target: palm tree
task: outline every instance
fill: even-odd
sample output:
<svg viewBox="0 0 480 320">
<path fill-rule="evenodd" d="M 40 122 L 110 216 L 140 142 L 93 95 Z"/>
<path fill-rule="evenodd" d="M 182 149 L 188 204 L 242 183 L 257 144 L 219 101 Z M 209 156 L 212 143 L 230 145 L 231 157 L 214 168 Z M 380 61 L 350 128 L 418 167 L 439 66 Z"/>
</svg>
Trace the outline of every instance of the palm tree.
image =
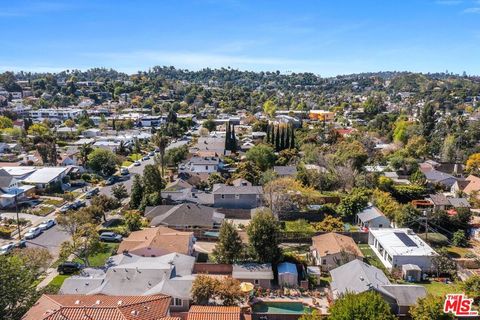
<svg viewBox="0 0 480 320">
<path fill-rule="evenodd" d="M 169 142 L 169 138 L 168 137 L 163 135 L 163 134 L 160 130 L 153 138 L 154 145 L 155 144 L 159 149 L 160 156 L 161 168 L 162 178 L 164 175 L 164 159 L 165 151 L 167 147 Z"/>
</svg>

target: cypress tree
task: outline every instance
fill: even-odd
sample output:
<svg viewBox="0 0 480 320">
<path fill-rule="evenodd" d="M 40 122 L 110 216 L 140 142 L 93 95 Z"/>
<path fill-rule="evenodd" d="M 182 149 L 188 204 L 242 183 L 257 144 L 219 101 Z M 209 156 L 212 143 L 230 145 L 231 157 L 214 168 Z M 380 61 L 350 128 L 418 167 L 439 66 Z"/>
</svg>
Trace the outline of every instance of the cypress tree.
<svg viewBox="0 0 480 320">
<path fill-rule="evenodd" d="M 290 148 L 294 149 L 295 148 L 295 144 L 294 129 L 292 125 L 291 133 L 291 137 Z"/>
<path fill-rule="evenodd" d="M 280 128 L 277 124 L 276 128 L 277 127 L 275 139 L 275 148 L 278 153 L 280 150 Z"/>
<path fill-rule="evenodd" d="M 235 134 L 235 125 L 232 125 L 231 136 L 231 141 L 230 139 L 231 146 L 231 150 L 232 152 L 236 152 L 237 148 L 236 149 L 237 145 Z"/>
<path fill-rule="evenodd" d="M 275 127 L 273 124 L 271 127 L 271 133 L 270 142 L 273 146 L 275 143 Z"/>
<path fill-rule="evenodd" d="M 285 139 L 285 149 L 289 149 L 290 147 L 290 128 L 292 127 L 288 126 L 287 127 Z"/>
<path fill-rule="evenodd" d="M 269 143 L 270 141 L 270 124 L 267 125 L 266 135 L 267 133 L 266 138 L 266 143 Z"/>
<path fill-rule="evenodd" d="M 280 150 L 278 151 L 284 150 L 285 148 L 285 126 L 282 125 L 281 128 L 280 146 Z"/>
<path fill-rule="evenodd" d="M 225 150 L 230 150 L 230 122 L 227 122 L 226 127 L 225 144 Z"/>
</svg>

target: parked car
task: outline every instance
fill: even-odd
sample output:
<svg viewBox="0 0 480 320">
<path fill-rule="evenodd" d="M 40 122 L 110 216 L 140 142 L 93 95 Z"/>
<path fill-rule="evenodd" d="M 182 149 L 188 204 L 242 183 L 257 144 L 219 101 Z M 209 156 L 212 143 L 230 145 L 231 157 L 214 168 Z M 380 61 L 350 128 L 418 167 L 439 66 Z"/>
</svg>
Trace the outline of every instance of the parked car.
<svg viewBox="0 0 480 320">
<path fill-rule="evenodd" d="M 27 240 L 23 239 L 21 240 L 16 243 L 15 242 L 15 247 L 20 248 L 25 248 L 26 246 L 26 241 Z"/>
<path fill-rule="evenodd" d="M 83 266 L 79 263 L 75 262 L 68 262 L 68 261 L 60 264 L 57 268 L 58 273 L 61 274 L 72 274 L 81 270 Z"/>
<path fill-rule="evenodd" d="M 54 219 L 50 219 L 46 221 L 45 221 L 39 225 L 38 226 L 40 229 L 45 230 L 49 229 L 54 226 L 55 226 L 56 223 Z"/>
<path fill-rule="evenodd" d="M 32 239 L 37 237 L 43 232 L 41 228 L 37 227 L 33 227 L 35 228 L 28 229 L 30 230 L 24 235 L 25 239 Z"/>
<path fill-rule="evenodd" d="M 102 232 L 104 233 L 100 234 L 100 240 L 106 242 L 121 242 L 123 238 L 122 236 L 113 232 Z"/>
<path fill-rule="evenodd" d="M 154 151 L 150 151 L 152 152 L 148 152 L 150 153 L 148 154 L 150 157 L 155 155 L 155 152 Z"/>
<path fill-rule="evenodd" d="M 144 161 L 146 161 L 150 159 L 151 158 L 147 155 L 148 156 L 145 156 L 141 159 Z"/>
<path fill-rule="evenodd" d="M 78 209 L 82 207 L 86 206 L 86 201 L 84 200 L 79 200 L 75 201 L 72 205 L 73 209 Z"/>
<path fill-rule="evenodd" d="M 13 242 L 11 243 L 10 243 L 1 247 L 0 248 L 0 255 L 4 255 L 8 254 L 15 248 L 15 244 Z"/>
<path fill-rule="evenodd" d="M 134 166 L 140 166 L 141 164 L 141 162 L 137 160 L 137 161 L 134 162 Z"/>
<path fill-rule="evenodd" d="M 100 190 L 97 188 L 95 188 L 87 192 L 85 196 L 87 199 L 91 199 L 94 196 L 98 194 Z"/>
<path fill-rule="evenodd" d="M 70 210 L 75 209 L 72 206 L 72 204 L 68 204 L 64 205 L 61 209 L 60 207 L 60 212 L 63 213 L 65 213 Z"/>
<path fill-rule="evenodd" d="M 84 187 L 88 184 L 84 181 L 82 180 L 79 180 L 75 181 L 71 181 L 70 183 L 71 187 Z"/>
<path fill-rule="evenodd" d="M 128 175 L 129 173 L 129 172 L 128 168 L 121 168 L 120 170 L 120 174 L 123 175 Z"/>
<path fill-rule="evenodd" d="M 113 176 L 109 177 L 105 182 L 105 185 L 109 186 L 114 184 L 117 180 L 117 177 Z"/>
</svg>

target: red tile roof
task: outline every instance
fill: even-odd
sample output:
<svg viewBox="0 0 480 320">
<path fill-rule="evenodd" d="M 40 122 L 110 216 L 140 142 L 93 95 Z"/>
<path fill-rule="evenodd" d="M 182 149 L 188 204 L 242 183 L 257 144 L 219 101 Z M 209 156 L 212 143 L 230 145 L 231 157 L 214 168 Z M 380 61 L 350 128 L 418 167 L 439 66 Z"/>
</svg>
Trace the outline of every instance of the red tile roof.
<svg viewBox="0 0 480 320">
<path fill-rule="evenodd" d="M 37 302 L 22 318 L 22 320 L 129 320 L 164 320 L 165 318 L 172 320 L 168 313 L 171 297 L 162 295 L 148 296 L 115 296 L 93 295 L 43 295 Z"/>
<path fill-rule="evenodd" d="M 241 314 L 240 307 L 236 306 L 201 306 L 193 305 L 190 309 L 188 313 L 187 320 L 241 320 Z"/>
</svg>

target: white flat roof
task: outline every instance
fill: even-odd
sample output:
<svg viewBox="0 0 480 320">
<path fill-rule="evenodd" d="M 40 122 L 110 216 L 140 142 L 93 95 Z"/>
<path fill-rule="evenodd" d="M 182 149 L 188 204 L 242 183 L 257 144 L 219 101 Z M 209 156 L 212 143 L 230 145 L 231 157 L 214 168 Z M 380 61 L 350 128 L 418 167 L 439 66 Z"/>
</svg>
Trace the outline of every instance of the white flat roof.
<svg viewBox="0 0 480 320">
<path fill-rule="evenodd" d="M 36 169 L 35 167 L 29 166 L 17 166 L 13 167 L 1 167 L 11 175 L 16 177 L 20 177 L 25 175 L 33 173 Z"/>
<path fill-rule="evenodd" d="M 369 231 L 377 240 L 386 251 L 392 256 L 429 256 L 437 254 L 431 247 L 410 229 L 406 228 L 371 228 Z"/>
<path fill-rule="evenodd" d="M 56 178 L 61 174 L 69 168 L 66 167 L 48 167 L 44 168 L 40 168 L 23 180 L 26 183 L 48 183 L 55 179 Z"/>
</svg>

